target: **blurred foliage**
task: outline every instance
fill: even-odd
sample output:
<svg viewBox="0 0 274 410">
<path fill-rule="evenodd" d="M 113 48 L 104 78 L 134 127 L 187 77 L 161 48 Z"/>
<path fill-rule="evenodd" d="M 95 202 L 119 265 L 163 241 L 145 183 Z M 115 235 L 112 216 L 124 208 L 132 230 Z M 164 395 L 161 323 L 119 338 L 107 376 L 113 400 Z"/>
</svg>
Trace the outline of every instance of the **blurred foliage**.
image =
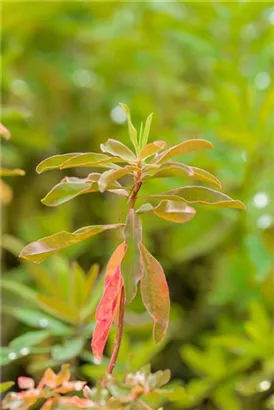
<svg viewBox="0 0 274 410">
<path fill-rule="evenodd" d="M 182 382 L 186 387 L 176 399 L 170 392 L 164 409 L 261 410 L 274 409 L 273 386 L 273 333 L 271 329 L 273 313 L 273 133 L 273 35 L 274 11 L 272 2 L 108 2 L 21 2 L 2 3 L 2 122 L 12 133 L 12 141 L 2 145 L 3 168 L 24 168 L 27 176 L 9 179 L 15 199 L 2 209 L 2 251 L 3 356 L 9 358 L 2 370 L 3 380 L 14 380 L 20 373 L 38 378 L 46 360 L 51 360 L 52 349 L 71 340 L 64 335 L 52 334 L 53 325 L 43 328 L 38 320 L 57 321 L 71 333 L 73 325 L 38 305 L 33 293 L 57 292 L 59 280 L 68 283 L 73 276 L 72 260 L 77 260 L 84 273 L 97 262 L 103 269 L 118 239 L 116 231 L 84 242 L 66 250 L 63 258 L 53 259 L 39 267 L 48 272 L 40 277 L 50 279 L 47 290 L 40 283 L 28 264 L 19 262 L 17 256 L 23 244 L 60 230 L 70 231 L 89 224 L 107 224 L 122 217 L 126 205 L 124 199 L 108 195 L 81 196 L 53 210 L 45 208 L 39 201 L 60 178 L 56 172 L 39 176 L 35 174 L 35 165 L 50 155 L 67 152 L 95 151 L 109 138 L 115 138 L 127 144 L 126 119 L 118 105 L 121 100 L 131 107 L 133 120 L 137 124 L 150 112 L 154 112 L 151 133 L 152 140 L 165 140 L 171 146 L 192 137 L 209 139 L 216 148 L 210 152 L 195 154 L 193 165 L 206 169 L 222 180 L 225 191 L 247 204 L 246 214 L 225 210 L 201 209 L 194 220 L 181 227 L 146 214 L 142 218 L 145 227 L 144 242 L 164 267 L 171 293 L 172 310 L 169 334 L 165 344 L 155 347 L 150 337 L 152 324 L 144 313 L 139 295 L 130 306 L 126 321 L 126 335 L 117 366 L 117 375 L 130 360 L 135 371 L 148 361 L 152 361 L 152 369 L 171 368 L 172 383 Z M 70 360 L 76 376 L 87 377 L 94 381 L 105 369 L 94 364 L 87 346 L 85 357 L 76 356 Z M 30 332 L 40 332 L 32 348 L 25 339 L 24 348 L 48 349 L 43 353 L 19 355 L 9 347 L 13 339 L 23 337 Z M 176 188 L 182 180 L 159 179 L 143 185 L 147 195 Z M 88 335 L 81 336 L 86 345 L 92 331 L 92 319 Z M 41 332 L 47 332 L 51 335 L 43 340 Z M 79 178 L 87 174 L 77 170 Z M 69 169 L 62 176 L 71 176 Z"/>
</svg>

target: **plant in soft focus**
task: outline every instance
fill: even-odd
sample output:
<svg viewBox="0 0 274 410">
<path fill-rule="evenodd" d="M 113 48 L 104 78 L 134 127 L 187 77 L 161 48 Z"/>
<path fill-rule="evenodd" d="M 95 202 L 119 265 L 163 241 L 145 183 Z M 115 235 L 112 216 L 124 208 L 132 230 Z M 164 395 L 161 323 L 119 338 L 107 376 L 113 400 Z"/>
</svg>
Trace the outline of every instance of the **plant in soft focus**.
<svg viewBox="0 0 274 410">
<path fill-rule="evenodd" d="M 219 180 L 205 170 L 171 161 L 173 158 L 200 149 L 213 148 L 211 143 L 202 139 L 188 140 L 167 149 L 165 141 L 156 141 L 148 143 L 152 114 L 147 118 L 145 125 L 141 124 L 139 135 L 131 120 L 130 111 L 126 105 L 120 104 L 127 114 L 129 135 L 134 148 L 134 152 L 120 142 L 112 139 L 101 145 L 101 153 L 74 153 L 53 156 L 41 162 L 37 167 L 38 173 L 56 169 L 67 169 L 75 167 L 96 168 L 107 169 L 101 173 L 95 172 L 91 173 L 85 178 L 65 177 L 48 193 L 42 201 L 46 206 L 57 206 L 79 195 L 98 191 L 103 192 L 108 191 L 126 198 L 129 208 L 125 223 L 118 223 L 111 225 L 85 226 L 72 233 L 63 231 L 30 243 L 20 252 L 20 257 L 39 263 L 60 250 L 107 230 L 120 229 L 123 234 L 123 241 L 114 251 L 107 266 L 104 292 L 96 312 L 96 323 L 91 345 L 94 356 L 100 361 L 113 321 L 118 327 L 116 342 L 106 374 L 111 374 L 115 366 L 122 337 L 125 305 L 131 303 L 136 294 L 139 281 L 143 303 L 154 322 L 153 335 L 156 344 L 163 339 L 168 327 L 170 304 L 167 282 L 161 265 L 148 251 L 142 241 L 142 225 L 139 213 L 152 213 L 166 220 L 179 223 L 190 221 L 195 215 L 196 211 L 190 204 L 199 204 L 244 209 L 244 204 L 240 201 L 232 199 L 222 192 L 200 186 L 184 186 L 165 193 L 139 198 L 157 201 L 156 205 L 147 202 L 136 210 L 136 203 L 142 184 L 149 180 L 156 178 L 182 175 L 221 187 Z M 117 181 L 124 177 L 130 177 L 131 185 L 122 185 Z"/>
<path fill-rule="evenodd" d="M 5 182 L 0 179 L 0 183 L 1 201 L 2 204 L 7 204 L 12 200 L 13 194 L 11 188 Z M 1 168 L 0 171 L 0 176 L 2 177 L 11 176 L 15 176 L 19 175 L 21 176 L 25 175 L 25 171 L 24 171 L 20 169 L 13 169 Z M 0 136 L 8 140 L 10 139 L 11 135 L 8 129 L 1 124 L 0 125 Z"/>
<path fill-rule="evenodd" d="M 142 238 L 142 225 L 140 214 L 149 213 L 171 222 L 180 223 L 188 222 L 195 216 L 196 212 L 192 205 L 200 204 L 210 206 L 246 209 L 241 201 L 232 199 L 225 194 L 214 189 L 201 186 L 183 186 L 164 193 L 153 195 L 139 196 L 140 189 L 145 182 L 157 178 L 180 176 L 212 184 L 221 189 L 221 183 L 217 178 L 205 170 L 173 161 L 174 158 L 201 149 L 213 148 L 211 143 L 203 139 L 190 139 L 168 149 L 164 141 L 148 142 L 152 117 L 151 113 L 147 119 L 145 125 L 141 124 L 139 135 L 131 121 L 130 112 L 127 106 L 120 104 L 127 114 L 129 135 L 135 151 L 118 141 L 111 139 L 101 146 L 102 153 L 74 153 L 53 156 L 41 162 L 37 167 L 38 173 L 56 169 L 67 169 L 75 167 L 94 168 L 102 168 L 103 172 L 92 172 L 85 178 L 65 177 L 48 193 L 42 201 L 46 206 L 57 206 L 79 195 L 98 191 L 103 192 L 107 191 L 125 198 L 128 205 L 128 212 L 124 223 L 117 223 L 110 225 L 87 226 L 72 232 L 62 231 L 29 244 L 20 252 L 20 257 L 39 264 L 60 250 L 89 238 L 99 233 L 117 228 L 122 232 L 123 240 L 114 251 L 107 265 L 103 295 L 96 309 L 96 325 L 93 333 L 91 345 L 94 356 L 99 362 L 102 358 L 103 353 L 112 324 L 116 324 L 118 328 L 114 348 L 107 369 L 105 378 L 95 390 L 98 397 L 105 394 L 103 408 L 149 409 L 149 404 L 139 400 L 139 396 L 148 394 L 169 380 L 169 370 L 152 375 L 148 367 L 134 375 L 127 375 L 123 384 L 114 380 L 111 375 L 115 366 L 123 333 L 125 307 L 135 298 L 139 281 L 142 300 L 146 309 L 154 321 L 153 336 L 155 343 L 161 342 L 165 335 L 168 327 L 170 306 L 168 286 L 163 269 L 160 264 L 145 247 Z M 50 406 L 64 398 L 50 396 Z M 58 394 L 59 385 L 54 384 L 52 394 Z M 30 397 L 36 391 L 31 382 Z M 28 397 L 28 393 L 18 393 L 23 397 Z M 46 384 L 41 381 L 37 388 L 40 393 L 39 386 Z M 81 407 L 81 403 L 74 402 L 76 406 Z M 140 200 L 140 207 L 135 205 Z"/>
</svg>

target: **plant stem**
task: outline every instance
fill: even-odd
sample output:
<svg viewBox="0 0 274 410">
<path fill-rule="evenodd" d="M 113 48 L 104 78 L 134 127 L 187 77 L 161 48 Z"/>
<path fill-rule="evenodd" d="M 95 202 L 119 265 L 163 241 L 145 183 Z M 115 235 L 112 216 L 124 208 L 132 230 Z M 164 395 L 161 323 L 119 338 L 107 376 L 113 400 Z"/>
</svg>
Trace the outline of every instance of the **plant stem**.
<svg viewBox="0 0 274 410">
<path fill-rule="evenodd" d="M 111 375 L 115 366 L 120 347 L 123 331 L 124 318 L 125 302 L 125 291 L 123 286 L 121 290 L 120 303 L 119 309 L 118 328 L 115 343 L 115 345 L 110 359 L 106 373 L 106 374 Z"/>
</svg>

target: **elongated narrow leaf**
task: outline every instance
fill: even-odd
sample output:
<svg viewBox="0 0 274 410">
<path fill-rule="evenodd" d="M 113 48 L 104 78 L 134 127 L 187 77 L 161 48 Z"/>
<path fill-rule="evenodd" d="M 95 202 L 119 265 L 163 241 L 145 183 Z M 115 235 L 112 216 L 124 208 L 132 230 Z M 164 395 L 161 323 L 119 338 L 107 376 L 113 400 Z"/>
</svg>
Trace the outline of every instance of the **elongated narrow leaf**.
<svg viewBox="0 0 274 410">
<path fill-rule="evenodd" d="M 153 175 L 149 176 L 145 179 L 161 178 L 168 177 L 182 177 L 186 176 L 198 180 L 214 184 L 221 188 L 222 187 L 221 183 L 215 176 L 208 172 L 202 169 L 195 167 L 185 165 L 180 163 L 174 162 L 167 162 L 162 168 L 156 171 Z"/>
<path fill-rule="evenodd" d="M 104 192 L 109 185 L 110 184 L 126 175 L 129 175 L 136 170 L 136 167 L 130 166 L 126 166 L 123 168 L 121 168 L 117 170 L 109 170 L 104 172 L 98 182 L 99 191 Z"/>
<path fill-rule="evenodd" d="M 138 142 L 139 142 L 139 146 L 142 147 L 142 142 L 143 128 L 143 122 L 141 122 L 139 133 Z"/>
<path fill-rule="evenodd" d="M 87 302 L 91 295 L 99 272 L 99 265 L 97 264 L 93 264 L 90 268 L 88 272 L 86 277 L 85 290 L 85 302 Z"/>
<path fill-rule="evenodd" d="M 121 275 L 120 268 L 121 262 L 124 256 L 126 247 L 124 242 L 118 246 L 112 255 L 107 266 L 105 280 L 105 287 L 103 295 L 98 305 L 96 312 L 96 325 L 92 339 L 91 346 L 93 353 L 97 360 L 101 361 L 104 349 L 110 329 L 114 319 L 115 311 L 117 307 L 117 302 L 119 301 L 119 297 L 123 284 L 123 279 Z"/>
<path fill-rule="evenodd" d="M 82 182 L 76 181 L 78 182 L 61 182 L 56 185 L 52 189 L 41 201 L 44 205 L 51 206 L 57 206 L 62 204 L 80 195 L 85 193 L 92 192 L 92 187 L 93 183 L 91 181 L 90 183 Z M 96 189 L 93 190 L 96 191 Z"/>
<path fill-rule="evenodd" d="M 129 148 L 119 141 L 112 139 L 108 139 L 106 143 L 100 145 L 101 151 L 105 153 L 106 152 L 118 157 L 122 158 L 122 159 L 130 162 L 132 161 L 136 161 L 136 157 L 135 155 Z"/>
<path fill-rule="evenodd" d="M 0 392 L 1 394 L 5 392 L 9 389 L 14 385 L 14 382 L 12 381 L 6 381 L 8 382 L 4 382 L 0 383 Z"/>
<path fill-rule="evenodd" d="M 110 157 L 104 154 L 96 153 L 73 153 L 67 154 L 57 155 L 50 157 L 41 162 L 36 168 L 37 173 L 41 173 L 49 170 L 58 169 L 63 169 L 75 167 L 104 167 L 107 163 L 116 162 L 124 162 L 121 158 Z"/>
<path fill-rule="evenodd" d="M 154 324 L 153 335 L 155 343 L 159 343 L 163 338 L 168 327 L 170 306 L 169 293 L 167 282 L 162 268 L 158 261 L 149 253 L 142 243 L 140 245 L 141 259 L 144 273 L 141 282 L 141 294 L 143 302 L 148 312 L 154 320 Z"/>
<path fill-rule="evenodd" d="M 181 143 L 168 149 L 158 156 L 154 161 L 154 162 L 158 163 L 162 163 L 168 160 L 173 157 L 179 156 L 190 152 L 195 151 L 202 149 L 209 148 L 213 148 L 213 146 L 209 141 L 201 139 L 191 139 L 193 140 L 188 140 Z"/>
<path fill-rule="evenodd" d="M 136 153 L 140 152 L 139 151 L 138 140 L 137 135 L 137 131 L 133 124 L 132 124 L 130 112 L 129 108 L 127 105 L 120 103 L 119 105 L 122 107 L 125 112 L 127 116 L 128 124 L 129 135 L 132 143 L 135 149 Z"/>
<path fill-rule="evenodd" d="M 139 245 L 142 240 L 142 227 L 140 218 L 133 209 L 130 209 L 126 222 L 124 230 L 124 236 L 127 249 L 121 265 L 121 271 L 124 281 L 125 288 L 126 294 L 126 301 L 128 304 L 132 301 L 136 294 L 137 290 L 137 284 L 140 280 L 142 276 L 142 270 L 141 266 L 140 257 Z"/>
<path fill-rule="evenodd" d="M 24 171 L 20 169 L 11 169 L 1 168 L 0 171 L 0 176 L 19 176 L 17 175 L 23 176 L 25 175 L 25 171 Z"/>
<path fill-rule="evenodd" d="M 146 121 L 143 133 L 142 132 L 141 148 L 145 147 L 147 143 L 150 131 L 151 125 L 153 114 L 152 112 L 148 117 Z"/>
<path fill-rule="evenodd" d="M 76 261 L 73 261 L 72 266 L 70 273 L 70 278 L 69 291 L 71 304 L 75 306 L 77 309 L 81 309 L 84 304 L 85 300 L 85 292 L 86 280 L 85 273 L 80 266 Z"/>
<path fill-rule="evenodd" d="M 166 147 L 166 142 L 164 141 L 155 141 L 155 142 L 145 145 L 144 147 L 139 154 L 139 158 L 142 160 L 144 160 L 149 157 L 154 155 L 158 152 Z"/>
<path fill-rule="evenodd" d="M 189 221 L 195 216 L 196 212 L 193 208 L 189 206 L 184 202 L 180 201 L 180 202 L 172 200 L 162 200 L 158 205 L 154 207 L 149 203 L 142 205 L 137 211 L 138 214 L 143 213 L 152 212 L 157 216 L 172 222 L 180 223 L 184 223 Z"/>
<path fill-rule="evenodd" d="M 112 225 L 104 225 L 90 226 L 84 227 L 72 233 L 65 231 L 60 232 L 31 243 L 24 248 L 21 252 L 19 256 L 25 259 L 30 260 L 36 263 L 39 263 L 43 261 L 51 255 L 59 251 L 60 250 L 89 238 L 106 230 L 119 228 L 124 224 L 114 224 Z"/>
<path fill-rule="evenodd" d="M 53 297 L 41 294 L 38 294 L 37 299 L 39 301 L 39 305 L 47 312 L 64 321 L 71 324 L 75 324 L 79 323 L 79 310 L 71 306 L 69 302 L 67 303 L 63 301 L 56 297 Z"/>
<path fill-rule="evenodd" d="M 198 186 L 191 186 L 187 187 L 184 187 L 172 190 L 163 195 L 173 195 L 182 198 L 185 202 L 193 204 L 212 205 L 220 207 L 236 208 L 241 209 L 246 209 L 245 205 L 240 200 L 234 200 L 227 195 L 221 192 L 209 188 Z"/>
</svg>

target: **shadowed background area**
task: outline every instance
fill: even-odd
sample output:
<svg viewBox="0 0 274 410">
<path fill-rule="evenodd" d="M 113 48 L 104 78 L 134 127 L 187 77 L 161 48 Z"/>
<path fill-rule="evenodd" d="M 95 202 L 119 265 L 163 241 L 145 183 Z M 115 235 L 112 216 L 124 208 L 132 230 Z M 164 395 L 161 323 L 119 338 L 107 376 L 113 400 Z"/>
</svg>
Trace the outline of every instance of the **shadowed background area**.
<svg viewBox="0 0 274 410">
<path fill-rule="evenodd" d="M 255 410 L 274 409 L 273 384 L 273 356 L 271 320 L 273 316 L 273 158 L 273 36 L 274 10 L 272 2 L 121 2 L 54 1 L 40 2 L 9 2 L 2 3 L 2 123 L 11 131 L 11 140 L 2 142 L 2 163 L 4 167 L 25 169 L 27 175 L 3 178 L 6 187 L 2 191 L 2 316 L 2 380 L 14 380 L 20 374 L 39 377 L 45 368 L 69 361 L 78 377 L 92 382 L 103 375 L 115 333 L 111 337 L 103 364 L 98 366 L 90 352 L 89 342 L 94 325 L 94 310 L 102 290 L 100 275 L 88 305 L 87 324 L 77 322 L 78 306 L 71 293 L 79 284 L 88 290 L 85 281 L 96 263 L 103 270 L 121 235 L 115 232 L 104 233 L 70 248 L 39 266 L 18 260 L 18 253 L 25 244 L 61 230 L 73 231 L 83 226 L 124 222 L 127 206 L 124 198 L 98 193 L 83 195 L 56 208 L 47 208 L 39 202 L 53 186 L 66 176 L 86 176 L 87 169 L 54 171 L 39 175 L 35 172 L 36 165 L 50 155 L 73 152 L 96 152 L 108 138 L 115 138 L 130 146 L 125 114 L 118 104 L 122 102 L 130 106 L 133 122 L 137 129 L 150 112 L 154 113 L 149 141 L 164 140 L 171 146 L 190 138 L 203 138 L 213 142 L 215 149 L 186 155 L 180 161 L 208 170 L 222 181 L 224 192 L 246 203 L 247 211 L 196 206 L 197 216 L 186 224 L 172 224 L 153 216 L 143 215 L 144 243 L 164 267 L 170 289 L 172 305 L 169 335 L 157 348 L 151 338 L 152 323 L 145 313 L 139 295 L 129 307 L 126 317 L 126 331 L 117 367 L 117 375 L 131 364 L 135 370 L 151 360 L 153 370 L 171 368 L 173 383 L 185 383 L 185 397 L 172 397 L 164 409 Z M 164 178 L 144 185 L 144 193 L 157 193 L 192 183 L 186 178 Z"/>
</svg>

